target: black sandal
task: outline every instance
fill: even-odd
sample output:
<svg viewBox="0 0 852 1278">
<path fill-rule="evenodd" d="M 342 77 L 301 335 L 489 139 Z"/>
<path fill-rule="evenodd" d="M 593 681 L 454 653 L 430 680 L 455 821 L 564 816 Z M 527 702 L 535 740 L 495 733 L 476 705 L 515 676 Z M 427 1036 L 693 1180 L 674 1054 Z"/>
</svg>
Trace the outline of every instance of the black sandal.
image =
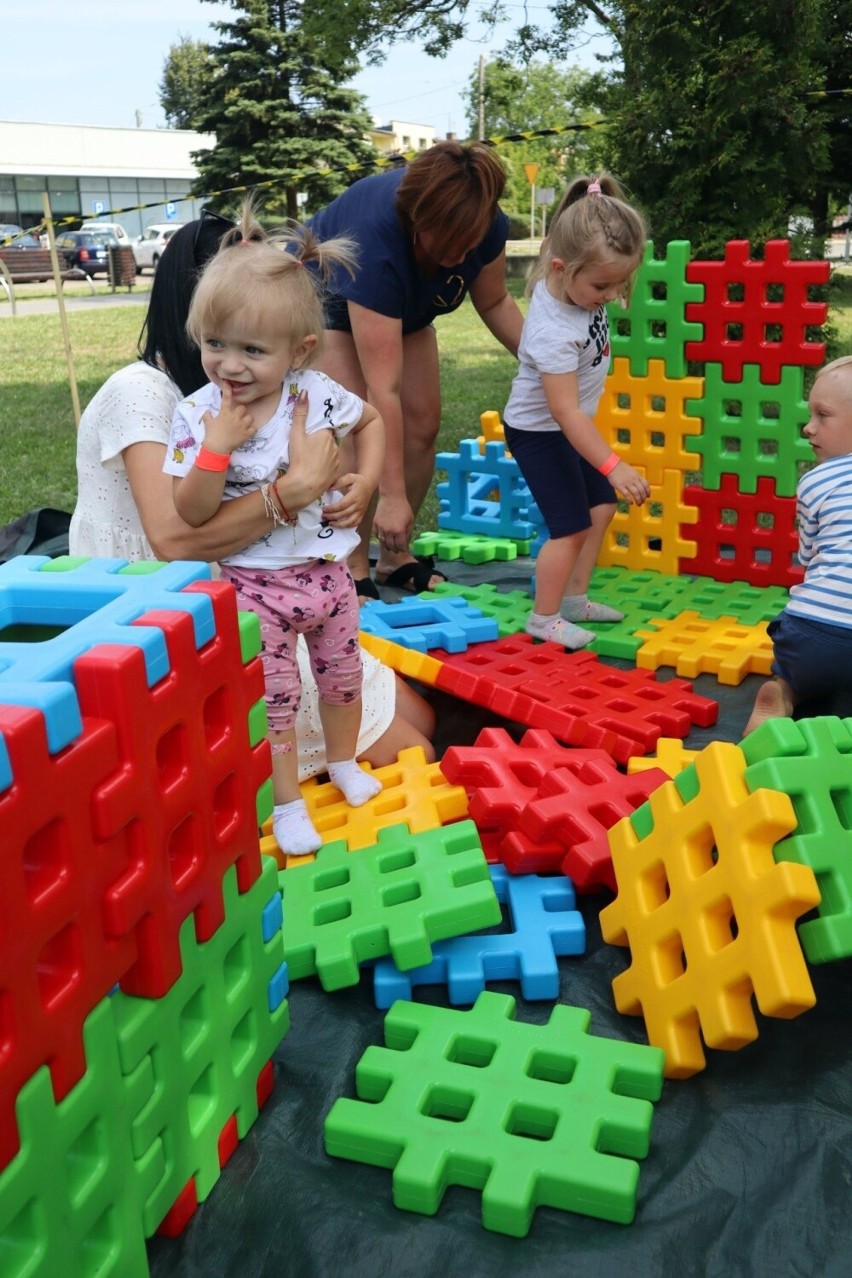
<svg viewBox="0 0 852 1278">
<path fill-rule="evenodd" d="M 393 570 L 385 577 L 379 578 L 377 573 L 378 584 L 384 587 L 390 587 L 416 594 L 429 590 L 431 578 L 437 577 L 444 581 L 449 580 L 442 572 L 434 567 L 434 556 L 417 556 L 412 562 L 404 564 Z"/>
</svg>

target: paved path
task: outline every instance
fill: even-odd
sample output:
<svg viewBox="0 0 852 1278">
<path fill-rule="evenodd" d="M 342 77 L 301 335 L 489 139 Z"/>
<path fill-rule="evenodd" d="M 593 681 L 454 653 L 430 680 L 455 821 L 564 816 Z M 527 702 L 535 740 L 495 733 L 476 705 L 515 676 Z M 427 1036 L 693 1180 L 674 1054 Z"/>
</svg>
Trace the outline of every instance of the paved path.
<svg viewBox="0 0 852 1278">
<path fill-rule="evenodd" d="M 82 310 L 96 310 L 118 306 L 147 306 L 150 295 L 150 285 L 147 281 L 142 287 L 138 285 L 130 292 L 125 288 L 114 292 L 64 298 L 66 312 Z M 11 304 L 0 291 L 0 319 L 8 317 L 16 318 L 24 315 L 43 314 L 59 314 L 56 296 L 41 297 L 32 299 L 23 297 L 19 288 L 16 292 L 16 315 L 13 317 Z"/>
</svg>

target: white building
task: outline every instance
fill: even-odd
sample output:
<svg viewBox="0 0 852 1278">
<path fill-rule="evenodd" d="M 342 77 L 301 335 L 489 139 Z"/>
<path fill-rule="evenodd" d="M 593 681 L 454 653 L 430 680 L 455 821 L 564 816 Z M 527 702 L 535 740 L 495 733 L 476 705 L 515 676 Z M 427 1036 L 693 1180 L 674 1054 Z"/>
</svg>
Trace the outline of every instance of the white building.
<svg viewBox="0 0 852 1278">
<path fill-rule="evenodd" d="M 391 120 L 387 125 L 375 123 L 368 137 L 382 157 L 402 152 L 419 151 L 432 146 L 435 141 L 435 130 L 432 126 L 397 120 Z"/>
<path fill-rule="evenodd" d="M 54 219 L 112 214 L 107 220 L 121 222 L 133 237 L 148 224 L 170 220 L 187 221 L 197 216 L 200 202 L 187 197 L 197 173 L 189 154 L 215 146 L 215 136 L 180 130 L 116 128 L 97 126 L 0 122 L 0 221 L 30 227 L 43 221 L 43 193 L 47 190 Z"/>
</svg>

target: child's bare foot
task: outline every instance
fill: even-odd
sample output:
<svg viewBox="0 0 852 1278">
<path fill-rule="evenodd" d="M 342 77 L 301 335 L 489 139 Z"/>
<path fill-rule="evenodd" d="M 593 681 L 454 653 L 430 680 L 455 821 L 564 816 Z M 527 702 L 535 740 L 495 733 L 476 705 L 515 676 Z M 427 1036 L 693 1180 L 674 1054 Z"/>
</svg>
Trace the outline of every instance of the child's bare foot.
<svg viewBox="0 0 852 1278">
<path fill-rule="evenodd" d="M 752 712 L 744 730 L 743 736 L 747 736 L 766 720 L 781 717 L 789 717 L 793 710 L 793 701 L 786 684 L 774 679 L 765 683 L 758 692 Z"/>
</svg>

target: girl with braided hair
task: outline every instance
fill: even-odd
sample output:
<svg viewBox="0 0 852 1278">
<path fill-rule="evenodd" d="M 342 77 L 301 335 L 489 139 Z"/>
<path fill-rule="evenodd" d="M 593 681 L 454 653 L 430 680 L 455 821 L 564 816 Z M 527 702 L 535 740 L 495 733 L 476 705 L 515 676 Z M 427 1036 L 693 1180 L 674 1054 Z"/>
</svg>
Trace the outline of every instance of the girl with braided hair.
<svg viewBox="0 0 852 1278">
<path fill-rule="evenodd" d="M 292 225 L 276 236 L 266 236 L 247 202 L 240 223 L 203 270 L 189 308 L 186 331 L 199 348 L 208 383 L 176 406 L 164 470 L 173 476 L 174 502 L 180 516 L 195 528 L 214 518 L 222 503 L 259 488 L 273 526 L 260 539 L 221 560 L 222 576 L 234 585 L 242 607 L 259 615 L 274 790 L 273 832 L 282 852 L 300 856 L 320 848 L 322 841 L 310 819 L 298 785 L 295 724 L 301 692 L 296 653 L 297 635 L 304 634 L 319 692 L 330 778 L 351 806 L 360 806 L 381 789 L 381 782 L 361 769 L 355 758 L 361 715 L 361 666 L 358 599 L 346 560 L 358 542 L 357 529 L 377 484 L 383 460 L 383 420 L 372 406 L 309 366 L 323 332 L 321 282 L 332 266 L 352 267 L 352 244 L 343 238 L 319 244 L 307 228 Z M 294 413 L 308 404 L 307 434 L 328 428 L 338 441 L 352 435 L 355 467 L 337 480 L 337 488 L 291 515 L 278 483 L 289 466 L 289 442 Z"/>
<path fill-rule="evenodd" d="M 610 353 L 607 303 L 619 298 L 624 305 L 643 253 L 647 230 L 641 214 L 625 201 L 617 182 L 609 175 L 575 178 L 560 201 L 527 288 L 530 304 L 519 346 L 519 367 L 504 414 L 506 440 L 550 532 L 537 558 L 535 606 L 526 624 L 527 633 L 577 651 L 595 639 L 594 633 L 578 622 L 622 620 L 622 613 L 588 598 L 588 587 L 605 532 L 615 513 L 616 490 L 630 503 L 642 504 L 651 493 L 646 478 L 609 448 L 593 421 L 608 370 Z"/>
</svg>

